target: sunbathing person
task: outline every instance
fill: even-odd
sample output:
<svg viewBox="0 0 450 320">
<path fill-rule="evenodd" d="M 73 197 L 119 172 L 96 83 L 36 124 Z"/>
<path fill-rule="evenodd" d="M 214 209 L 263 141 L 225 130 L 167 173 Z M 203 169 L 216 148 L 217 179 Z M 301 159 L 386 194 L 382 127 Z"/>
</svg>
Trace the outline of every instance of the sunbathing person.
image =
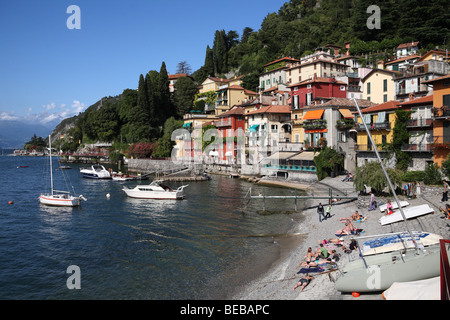
<svg viewBox="0 0 450 320">
<path fill-rule="evenodd" d="M 354 211 L 356 212 L 349 218 L 341 218 L 340 221 L 352 221 L 361 222 L 365 220 L 366 218 L 359 214 L 358 211 Z"/>
<path fill-rule="evenodd" d="M 318 267 L 324 266 L 330 264 L 335 264 L 330 257 L 326 259 L 318 259 L 314 261 L 305 261 L 301 263 L 299 267 L 307 268 Z"/>
<path fill-rule="evenodd" d="M 316 254 L 312 253 L 312 249 L 313 248 L 309 247 L 307 253 L 304 257 L 306 260 L 306 261 L 310 261 L 315 259 L 315 255 Z"/>
<path fill-rule="evenodd" d="M 310 276 L 307 273 L 305 276 L 301 278 L 298 282 L 293 288 L 293 290 L 301 286 L 301 291 L 303 291 L 305 287 L 309 284 L 312 279 L 314 279 L 314 277 Z"/>
<path fill-rule="evenodd" d="M 446 204 L 446 208 L 445 209 L 441 207 L 440 206 L 440 211 L 443 215 L 444 213 L 444 215 L 446 219 L 450 219 L 450 204 Z"/>
</svg>

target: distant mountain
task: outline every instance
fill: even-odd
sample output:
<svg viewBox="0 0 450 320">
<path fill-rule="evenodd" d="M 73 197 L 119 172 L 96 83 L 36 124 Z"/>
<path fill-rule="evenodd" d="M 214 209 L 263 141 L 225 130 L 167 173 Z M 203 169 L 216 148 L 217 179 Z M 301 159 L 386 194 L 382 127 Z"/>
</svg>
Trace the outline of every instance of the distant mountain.
<svg viewBox="0 0 450 320">
<path fill-rule="evenodd" d="M 33 124 L 15 120 L 0 120 L 0 149 L 8 149 L 23 148 L 26 142 L 30 141 L 31 137 L 35 134 L 39 137 L 45 137 L 49 135 L 53 130 L 41 124 Z"/>
</svg>

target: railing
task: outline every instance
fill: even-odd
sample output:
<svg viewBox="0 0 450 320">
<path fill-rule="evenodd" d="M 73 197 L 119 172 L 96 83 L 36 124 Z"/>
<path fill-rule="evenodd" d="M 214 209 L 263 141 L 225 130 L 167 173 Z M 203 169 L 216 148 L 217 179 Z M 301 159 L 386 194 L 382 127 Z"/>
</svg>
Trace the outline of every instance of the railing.
<svg viewBox="0 0 450 320">
<path fill-rule="evenodd" d="M 448 106 L 443 106 L 441 107 L 434 107 L 433 110 L 433 115 L 435 118 L 446 117 L 450 117 L 450 107 Z"/>
<path fill-rule="evenodd" d="M 231 126 L 231 119 L 223 120 L 222 118 L 220 121 L 216 121 L 215 123 L 216 127 L 220 127 Z"/>
<path fill-rule="evenodd" d="M 346 119 L 338 121 L 337 120 L 336 128 L 339 130 L 347 130 L 352 128 L 356 125 L 355 124 L 354 120 L 350 119 Z"/>
<path fill-rule="evenodd" d="M 407 127 L 423 127 L 432 126 L 433 124 L 433 120 L 431 119 L 426 119 L 421 118 L 417 119 L 412 119 L 407 122 Z"/>
<path fill-rule="evenodd" d="M 303 125 L 303 129 L 307 130 L 320 129 L 326 129 L 327 127 L 327 121 L 325 120 L 304 120 Z"/>
<path fill-rule="evenodd" d="M 401 146 L 401 151 L 408 152 L 431 152 L 432 149 L 430 144 L 405 144 Z"/>
<path fill-rule="evenodd" d="M 369 129 L 370 130 L 390 130 L 391 128 L 391 126 L 389 122 L 384 122 L 378 123 L 376 122 L 372 124 L 367 124 L 367 126 Z M 365 128 L 363 124 L 361 123 L 357 123 L 355 126 L 356 130 L 365 130 Z"/>
<path fill-rule="evenodd" d="M 362 144 L 357 144 L 355 150 L 361 152 L 361 151 L 374 152 L 374 147 L 372 145 Z M 383 151 L 381 146 L 375 146 L 377 147 L 377 151 Z"/>
<path fill-rule="evenodd" d="M 280 165 L 276 166 L 271 164 L 266 164 L 265 167 L 269 169 L 282 170 L 296 171 L 307 172 L 316 172 L 317 170 L 316 166 L 304 166 L 298 165 L 300 166 L 292 165 Z"/>
<path fill-rule="evenodd" d="M 437 149 L 443 148 L 446 149 L 450 149 L 450 137 L 448 136 L 434 136 L 433 139 L 433 141 L 431 145 L 432 148 Z"/>
<path fill-rule="evenodd" d="M 450 266 L 447 251 L 446 244 L 450 244 L 450 240 L 447 240 L 441 239 L 440 242 L 441 253 L 440 258 L 440 278 L 441 296 L 441 300 L 449 300 L 450 296 Z"/>
</svg>

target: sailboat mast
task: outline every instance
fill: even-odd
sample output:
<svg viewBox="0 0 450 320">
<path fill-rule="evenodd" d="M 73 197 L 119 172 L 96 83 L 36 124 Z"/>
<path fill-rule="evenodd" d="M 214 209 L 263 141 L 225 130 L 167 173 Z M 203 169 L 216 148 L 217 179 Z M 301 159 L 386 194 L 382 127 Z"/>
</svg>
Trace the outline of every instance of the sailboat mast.
<svg viewBox="0 0 450 320">
<path fill-rule="evenodd" d="M 51 135 L 49 135 L 49 155 L 50 167 L 50 171 L 51 187 L 51 191 L 52 197 L 54 193 L 53 188 L 53 183 L 52 166 L 52 154 L 51 139 Z"/>
<path fill-rule="evenodd" d="M 357 102 L 355 98 L 353 98 L 355 104 L 359 115 L 365 128 L 367 134 L 373 147 L 384 174 L 387 180 L 388 184 L 397 204 L 405 224 L 407 230 L 417 251 L 419 250 L 418 246 L 411 231 L 410 231 L 406 218 L 399 200 L 397 196 L 394 188 L 387 173 L 376 146 L 368 128 L 362 115 L 361 111 Z"/>
</svg>

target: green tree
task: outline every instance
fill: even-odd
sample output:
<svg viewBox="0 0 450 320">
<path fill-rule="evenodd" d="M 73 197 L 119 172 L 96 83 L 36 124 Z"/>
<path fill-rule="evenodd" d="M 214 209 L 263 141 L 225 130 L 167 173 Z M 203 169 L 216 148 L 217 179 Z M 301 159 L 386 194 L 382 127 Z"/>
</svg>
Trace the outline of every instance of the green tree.
<svg viewBox="0 0 450 320">
<path fill-rule="evenodd" d="M 409 143 L 410 134 L 407 128 L 407 124 L 410 119 L 411 112 L 403 110 L 395 110 L 396 120 L 393 130 L 392 148 L 395 154 L 397 162 L 396 163 L 396 168 L 403 171 L 406 171 L 408 167 L 411 160 L 411 156 L 407 153 L 401 150 L 402 146 Z"/>
<path fill-rule="evenodd" d="M 335 172 L 338 168 L 343 166 L 344 156 L 333 148 L 329 147 L 324 147 L 317 156 L 314 157 L 314 162 L 316 166 L 317 171 L 316 172 L 319 181 L 322 180 L 328 176 L 330 176 L 332 172 Z"/>
<path fill-rule="evenodd" d="M 191 78 L 187 77 L 180 77 L 175 84 L 175 90 L 173 96 L 176 109 L 176 114 L 177 118 L 182 118 L 184 114 L 188 113 L 192 109 L 196 93 L 197 93 L 197 86 Z"/>
<path fill-rule="evenodd" d="M 365 190 L 365 185 L 372 188 L 376 192 L 374 193 L 380 194 L 383 190 L 389 186 L 386 178 L 379 162 L 377 161 L 373 161 L 357 168 L 354 177 L 354 186 L 357 191 L 361 191 Z M 402 179 L 403 175 L 402 171 L 390 168 L 386 168 L 386 171 L 395 189 L 396 188 L 402 185 Z"/>
<path fill-rule="evenodd" d="M 166 119 L 176 115 L 176 112 L 170 97 L 169 80 L 165 62 L 162 62 L 161 68 L 159 74 L 158 88 L 159 100 L 158 110 L 163 116 L 162 120 L 158 125 L 163 126 Z"/>
<path fill-rule="evenodd" d="M 154 157 L 159 158 L 166 158 L 170 157 L 175 143 L 172 139 L 172 133 L 177 129 L 182 128 L 183 124 L 183 120 L 176 120 L 173 116 L 172 118 L 167 119 L 164 125 L 164 133 L 162 137 L 158 141 L 158 146 L 154 154 Z"/>
</svg>

